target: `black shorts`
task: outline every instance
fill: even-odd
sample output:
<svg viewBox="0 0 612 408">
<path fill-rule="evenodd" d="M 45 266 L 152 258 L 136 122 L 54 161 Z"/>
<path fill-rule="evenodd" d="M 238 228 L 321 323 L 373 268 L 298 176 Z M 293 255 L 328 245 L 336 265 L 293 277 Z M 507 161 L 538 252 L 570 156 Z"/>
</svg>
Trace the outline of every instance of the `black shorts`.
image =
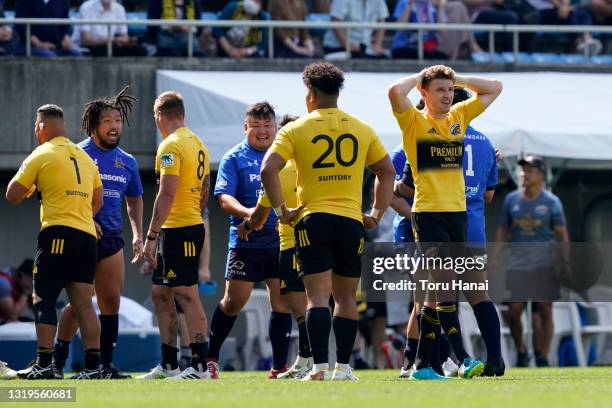
<svg viewBox="0 0 612 408">
<path fill-rule="evenodd" d="M 124 240 L 122 236 L 108 236 L 110 237 L 103 236 L 97 243 L 97 259 L 98 261 L 104 258 L 109 257 L 113 255 L 122 250 L 125 244 Z"/>
<path fill-rule="evenodd" d="M 42 230 L 38 236 L 37 251 L 34 263 L 34 293 L 42 299 L 55 301 L 61 291 L 68 283 L 75 282 L 93 284 L 97 259 L 96 238 L 92 235 L 74 228 L 63 226 L 51 226 Z"/>
<path fill-rule="evenodd" d="M 171 287 L 196 285 L 198 283 L 200 255 L 203 247 L 205 232 L 203 224 L 196 224 L 198 225 L 174 228 L 162 228 L 158 238 L 158 242 L 157 265 L 153 272 L 152 279 L 153 283 L 157 285 L 163 285 Z"/>
<path fill-rule="evenodd" d="M 291 292 L 305 292 L 305 289 L 302 278 L 304 273 L 299 270 L 294 247 L 280 252 L 279 261 L 279 275 L 281 280 L 280 287 L 281 296 Z"/>
<path fill-rule="evenodd" d="M 325 213 L 313 213 L 305 216 L 295 227 L 296 252 L 300 269 L 305 275 L 320 273 L 330 269 L 335 273 L 342 276 L 359 278 L 361 274 L 361 254 L 363 253 L 365 232 L 362 223 L 351 218 Z"/>
<path fill-rule="evenodd" d="M 279 278 L 279 248 L 233 248 L 228 251 L 225 280 L 239 280 L 253 282 L 260 282 L 270 278 Z"/>
<path fill-rule="evenodd" d="M 412 221 L 414 236 L 421 252 L 428 255 L 431 253 L 432 248 L 437 248 L 439 256 L 444 257 L 460 257 L 465 256 L 465 243 L 467 239 L 467 212 L 412 212 Z M 451 243 L 448 245 L 443 245 L 447 243 Z"/>
</svg>

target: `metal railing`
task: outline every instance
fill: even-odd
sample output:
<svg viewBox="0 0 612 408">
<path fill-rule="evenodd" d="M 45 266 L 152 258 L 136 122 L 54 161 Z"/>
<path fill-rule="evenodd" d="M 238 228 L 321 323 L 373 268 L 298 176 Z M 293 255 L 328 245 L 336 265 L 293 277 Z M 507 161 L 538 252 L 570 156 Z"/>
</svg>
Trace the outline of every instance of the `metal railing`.
<svg viewBox="0 0 612 408">
<path fill-rule="evenodd" d="M 23 18 L 0 19 L 0 25 L 26 25 L 26 56 L 31 56 L 31 25 L 106 25 L 108 34 L 107 47 L 107 55 L 112 57 L 111 25 L 176 26 L 184 26 L 196 28 L 233 27 L 262 28 L 268 30 L 268 58 L 274 58 L 274 29 L 281 28 L 340 29 L 345 31 L 347 57 L 350 57 L 350 29 L 382 29 L 392 31 L 407 30 L 416 31 L 418 36 L 418 44 L 417 49 L 419 62 L 424 59 L 423 32 L 428 31 L 459 31 L 488 32 L 489 52 L 492 61 L 495 51 L 495 33 L 511 33 L 513 38 L 513 47 L 514 63 L 518 61 L 520 33 L 576 33 L 580 34 L 599 33 L 612 33 L 612 26 L 521 25 L 479 24 L 402 23 L 380 23 L 300 21 L 258 20 L 163 20 L 158 19 L 148 20 L 97 20 L 49 18 L 45 19 Z M 187 30 L 188 38 L 188 47 L 187 54 L 189 58 L 193 57 L 194 47 L 194 29 Z M 584 47 L 584 57 L 589 59 L 589 47 Z"/>
</svg>

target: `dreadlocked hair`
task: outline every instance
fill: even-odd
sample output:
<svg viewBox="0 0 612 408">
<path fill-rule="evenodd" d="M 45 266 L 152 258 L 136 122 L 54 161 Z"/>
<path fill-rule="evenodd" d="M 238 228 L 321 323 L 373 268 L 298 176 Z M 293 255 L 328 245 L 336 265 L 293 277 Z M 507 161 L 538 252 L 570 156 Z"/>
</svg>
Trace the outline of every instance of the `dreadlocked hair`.
<svg viewBox="0 0 612 408">
<path fill-rule="evenodd" d="M 98 98 L 88 102 L 85 106 L 82 118 L 82 128 L 90 137 L 94 132 L 98 124 L 101 113 L 105 110 L 110 109 L 119 111 L 122 121 L 129 126 L 129 120 L 128 116 L 132 112 L 133 104 L 139 100 L 137 98 L 127 93 L 129 86 L 125 86 L 121 91 L 111 98 Z"/>
</svg>

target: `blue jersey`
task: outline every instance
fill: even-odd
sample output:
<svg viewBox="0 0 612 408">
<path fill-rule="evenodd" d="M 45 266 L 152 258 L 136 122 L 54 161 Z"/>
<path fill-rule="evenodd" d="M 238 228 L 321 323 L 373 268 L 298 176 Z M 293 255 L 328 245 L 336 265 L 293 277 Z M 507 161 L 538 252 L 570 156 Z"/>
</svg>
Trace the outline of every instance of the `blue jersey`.
<svg viewBox="0 0 612 408">
<path fill-rule="evenodd" d="M 395 243 L 408 242 L 414 242 L 414 238 L 412 230 L 411 220 L 404 217 L 397 213 L 393 221 L 393 238 Z M 391 159 L 395 169 L 396 175 L 396 180 L 402 180 L 405 165 L 407 160 L 405 153 L 401 144 L 391 151 Z M 411 207 L 413 203 L 413 197 L 405 199 Z"/>
<path fill-rule="evenodd" d="M 244 206 L 248 208 L 255 207 L 258 201 L 261 184 L 260 170 L 262 162 L 266 152 L 257 150 L 244 141 L 227 152 L 223 157 L 220 163 L 214 193 L 216 199 L 222 194 L 227 194 L 235 198 Z M 229 248 L 275 248 L 280 246 L 278 232 L 276 228 L 277 218 L 272 211 L 261 231 L 253 231 L 249 236 L 249 241 L 241 240 L 237 234 L 237 227 L 244 220 L 230 215 Z"/>
<path fill-rule="evenodd" d="M 553 266 L 553 261 L 555 234 L 555 227 L 566 225 L 565 217 L 562 204 L 557 196 L 547 191 L 542 191 L 538 197 L 532 200 L 527 200 L 522 191 L 518 190 L 508 194 L 505 198 L 499 223 L 509 228 L 511 233 L 511 242 L 520 245 L 512 245 L 507 269 L 517 270 L 524 269 L 534 269 Z"/>
<path fill-rule="evenodd" d="M 484 195 L 486 191 L 494 189 L 497 184 L 498 178 L 498 171 L 495 150 L 490 141 L 485 135 L 468 126 L 465 133 L 464 144 L 463 166 L 466 192 L 466 203 L 468 223 L 467 240 L 470 246 L 484 247 L 486 243 L 485 213 L 484 208 L 485 206 Z"/>
<path fill-rule="evenodd" d="M 144 195 L 136 159 L 118 147 L 108 150 L 100 149 L 91 138 L 87 138 L 78 144 L 95 162 L 98 167 L 103 186 L 104 196 L 103 206 L 94 218 L 101 227 L 104 236 L 108 237 L 121 235 L 123 226 L 122 217 L 122 205 L 124 196 L 135 197 Z"/>
</svg>

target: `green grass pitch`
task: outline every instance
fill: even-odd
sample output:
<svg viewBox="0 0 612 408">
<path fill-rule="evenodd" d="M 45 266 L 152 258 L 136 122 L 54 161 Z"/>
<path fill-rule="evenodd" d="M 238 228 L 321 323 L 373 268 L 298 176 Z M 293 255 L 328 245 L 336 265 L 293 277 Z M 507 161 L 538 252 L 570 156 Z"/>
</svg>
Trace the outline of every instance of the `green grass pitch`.
<svg viewBox="0 0 612 408">
<path fill-rule="evenodd" d="M 446 407 L 450 408 L 469 407 L 513 408 L 536 407 L 555 407 L 588 408 L 612 407 L 612 367 L 590 368 L 510 369 L 502 378 L 478 378 L 471 380 L 455 380 L 440 382 L 418 382 L 397 378 L 398 370 L 359 371 L 360 382 L 330 382 L 302 383 L 295 381 L 266 380 L 266 372 L 222 372 L 220 381 L 147 381 L 125 380 L 79 381 L 33 381 L 17 380 L 0 382 L 0 387 L 46 387 L 77 386 L 76 403 L 0 403 L 0 407 L 93 407 L 116 408 L 120 407 L 173 408 L 196 407 L 202 408 L 275 407 L 289 408 L 308 407 L 392 408 L 409 407 Z"/>
</svg>

